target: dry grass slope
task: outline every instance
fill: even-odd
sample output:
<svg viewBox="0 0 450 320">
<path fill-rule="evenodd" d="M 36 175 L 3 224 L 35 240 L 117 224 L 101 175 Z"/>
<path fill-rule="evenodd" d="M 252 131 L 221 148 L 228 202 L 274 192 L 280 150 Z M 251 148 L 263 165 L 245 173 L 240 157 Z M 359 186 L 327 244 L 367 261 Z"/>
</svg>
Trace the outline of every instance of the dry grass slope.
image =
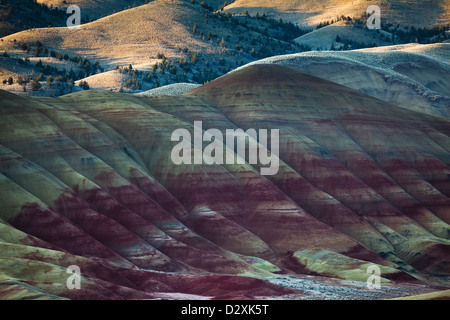
<svg viewBox="0 0 450 320">
<path fill-rule="evenodd" d="M 411 296 L 391 299 L 394 300 L 450 300 L 450 290 L 443 290 L 445 291 L 440 291 L 424 294 Z"/>
<path fill-rule="evenodd" d="M 3 201 L 0 206 L 0 295 L 7 298 L 27 297 L 106 298 L 142 299 L 155 298 L 229 298 L 281 296 L 314 297 L 314 293 L 282 288 L 254 278 L 275 278 L 274 272 L 320 275 L 362 281 L 368 265 L 377 263 L 383 271 L 383 282 L 395 287 L 397 282 L 422 282 L 449 287 L 448 255 L 450 244 L 448 166 L 448 120 L 398 108 L 349 88 L 281 66 L 257 65 L 236 71 L 208 84 L 177 96 L 140 96 L 92 90 L 54 98 L 28 98 L 1 91 L 0 110 L 0 189 Z M 195 120 L 203 120 L 204 128 L 280 128 L 280 169 L 275 176 L 260 176 L 258 165 L 242 164 L 205 165 L 174 165 L 170 159 L 173 143 L 170 138 L 175 127 L 192 131 Z M 88 278 L 82 291 L 67 290 L 64 285 L 65 267 L 71 264 L 80 265 Z M 395 297 L 407 291 L 401 290 L 384 296 L 364 291 L 367 298 Z M 429 292 L 432 288 L 426 285 L 413 293 Z M 347 288 L 349 284 L 335 282 L 335 287 Z M 357 286 L 351 293 L 353 297 L 363 290 Z M 296 279 L 296 286 L 306 282 Z"/>
</svg>

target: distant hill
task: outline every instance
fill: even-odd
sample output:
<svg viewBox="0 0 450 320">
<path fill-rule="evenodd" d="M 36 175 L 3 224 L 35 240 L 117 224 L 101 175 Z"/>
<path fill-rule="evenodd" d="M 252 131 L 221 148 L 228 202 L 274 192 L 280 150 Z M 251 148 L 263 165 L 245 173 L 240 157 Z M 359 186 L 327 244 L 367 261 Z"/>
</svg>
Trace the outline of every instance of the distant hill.
<svg viewBox="0 0 450 320">
<path fill-rule="evenodd" d="M 88 15 L 90 18 L 95 19 L 109 15 L 116 12 L 149 3 L 156 0 L 101 0 L 97 1 L 91 0 L 75 0 L 71 1 L 63 0 L 37 0 L 38 3 L 59 8 L 66 8 L 70 4 L 76 5 L 80 7 L 84 15 Z M 209 6 L 215 9 L 217 9 L 233 2 L 234 0 L 196 0 L 195 2 L 200 4 L 203 1 Z M 191 0 L 182 0 L 190 4 Z"/>
<path fill-rule="evenodd" d="M 345 21 L 338 21 L 338 22 L 328 25 L 301 36 L 296 39 L 298 43 L 308 46 L 313 50 L 335 50 L 352 48 L 355 49 L 362 47 L 385 46 L 392 44 L 392 34 L 385 32 L 376 32 L 364 28 L 354 27 L 352 24 Z"/>
<path fill-rule="evenodd" d="M 151 1 L 147 0 L 101 0 L 97 1 L 91 0 L 46 0 L 37 0 L 38 3 L 51 7 L 58 8 L 66 10 L 69 5 L 76 5 L 81 8 L 81 13 L 82 17 L 88 21 L 93 19 L 93 20 L 110 15 L 117 12 L 145 4 Z"/>
<path fill-rule="evenodd" d="M 358 18 L 365 15 L 367 8 L 371 5 L 378 5 L 381 9 L 382 17 L 386 22 L 418 27 L 432 27 L 437 24 L 448 24 L 450 21 L 450 0 L 428 0 L 424 1 L 406 0 L 395 1 L 375 0 L 369 2 L 366 0 L 251 0 L 238 0 L 225 8 L 226 11 L 243 13 L 246 9 L 250 14 L 263 13 L 278 18 L 282 18 L 298 24 L 311 26 L 343 16 L 354 18 Z"/>
<path fill-rule="evenodd" d="M 0 0 L 0 17 L 6 34 L 0 41 L 0 299 L 378 299 L 405 297 L 416 299 L 448 299 L 450 279 L 450 33 L 439 23 L 448 21 L 449 1 L 281 0 L 202 0 L 109 1 L 75 0 L 82 10 L 83 23 L 79 29 L 65 28 L 67 0 Z M 382 30 L 368 30 L 364 24 L 367 4 L 380 4 L 383 14 Z M 223 134 L 238 128 L 257 132 L 243 147 L 222 145 L 232 136 Z M 69 290 L 67 266 L 81 268 L 81 289 Z M 176 163 L 176 132 L 195 136 L 183 136 L 183 163 Z M 366 284 L 378 270 L 381 289 L 372 291 Z M 214 128 L 214 143 L 198 135 Z M 258 162 L 248 154 L 257 150 Z"/>
</svg>

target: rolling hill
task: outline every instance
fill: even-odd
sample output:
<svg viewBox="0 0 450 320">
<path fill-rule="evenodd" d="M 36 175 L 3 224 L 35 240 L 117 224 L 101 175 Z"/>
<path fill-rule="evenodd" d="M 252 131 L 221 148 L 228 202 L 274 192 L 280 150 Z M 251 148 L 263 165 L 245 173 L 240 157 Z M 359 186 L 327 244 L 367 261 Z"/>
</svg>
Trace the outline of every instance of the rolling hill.
<svg viewBox="0 0 450 320">
<path fill-rule="evenodd" d="M 91 90 L 53 98 L 31 98 L 0 91 L 1 205 L 0 295 L 4 298 L 157 298 L 186 299 L 278 297 L 314 298 L 312 291 L 288 288 L 282 275 L 292 275 L 297 282 L 304 282 L 303 275 L 329 277 L 314 280 L 323 284 L 333 280 L 332 289 L 350 285 L 331 278 L 366 282 L 368 266 L 375 265 L 381 269 L 383 286 L 403 290 L 375 292 L 359 287 L 356 291 L 370 298 L 398 297 L 413 289 L 419 294 L 450 286 L 450 249 L 449 120 L 398 107 L 353 89 L 276 64 L 259 64 L 246 67 L 178 96 L 143 96 Z M 171 159 L 172 132 L 181 127 L 193 133 L 195 121 L 202 121 L 204 129 L 279 129 L 279 171 L 274 175 L 261 176 L 258 164 L 174 164 Z M 82 290 L 70 290 L 65 286 L 67 266 L 81 266 Z"/>
<path fill-rule="evenodd" d="M 141 73 L 137 79 L 130 75 L 119 85 L 113 88 L 115 91 L 132 89 L 126 86 L 126 81 L 131 80 L 143 90 L 178 82 L 190 82 L 203 84 L 245 63 L 276 54 L 292 53 L 307 49 L 294 42 L 294 38 L 302 34 L 301 30 L 292 25 L 248 17 L 237 18 L 214 12 L 203 6 L 179 0 L 159 0 L 141 6 L 116 13 L 90 23 L 83 24 L 80 30 L 64 28 L 46 28 L 27 30 L 2 38 L 0 45 L 0 52 L 8 53 L 9 57 L 0 57 L 0 69 L 2 77 L 6 79 L 10 76 L 16 80 L 20 76 L 36 77 L 40 72 L 32 69 L 41 60 L 46 65 L 58 68 L 67 75 L 72 68 L 78 76 L 81 71 L 84 75 L 73 80 L 79 80 L 95 74 L 95 82 L 99 85 L 91 88 L 102 88 L 109 87 L 112 79 L 111 74 L 99 75 L 90 68 L 84 68 L 86 58 L 91 65 L 98 60 L 104 72 L 112 71 L 116 66 L 127 68 L 132 65 L 135 70 L 146 72 L 143 79 Z M 18 65 L 18 59 L 29 59 L 28 72 L 23 72 L 24 65 Z M 58 60 L 51 52 L 58 52 L 62 55 L 68 55 L 70 59 Z M 74 64 L 70 63 L 75 56 L 81 59 Z M 20 93 L 22 88 L 16 85 L 15 93 Z M 47 90 L 46 95 L 55 94 L 54 90 Z M 34 92 L 28 87 L 27 94 L 39 94 Z M 105 86 L 100 82 L 104 75 Z M 40 48 L 46 52 L 35 53 Z M 41 47 L 34 45 L 39 40 Z M 47 88 L 44 85 L 40 92 Z M 3 89 L 10 90 L 6 85 Z"/>
<path fill-rule="evenodd" d="M 66 28 L 44 28 L 24 31 L 4 38 L 4 43 L 10 43 L 14 38 L 18 42 L 33 43 L 38 40 L 45 46 L 52 48 L 62 48 L 66 51 L 89 56 L 94 55 L 113 66 L 121 62 L 125 65 L 131 63 L 136 64 L 149 63 L 152 56 L 156 57 L 157 53 L 173 48 L 174 49 L 181 44 L 200 47 L 205 45 L 199 40 L 194 38 L 190 32 L 196 20 L 205 15 L 200 12 L 196 12 L 193 7 L 181 1 L 174 0 L 158 1 L 139 7 L 123 11 L 87 24 L 83 25 L 80 31 Z"/>
<path fill-rule="evenodd" d="M 314 26 L 325 21 L 329 21 L 341 16 L 355 18 L 359 18 L 365 15 L 367 8 L 371 5 L 376 5 L 380 7 L 382 14 L 382 18 L 391 23 L 419 27 L 431 27 L 437 24 L 448 24 L 450 20 L 450 0 L 439 1 L 437 0 L 417 1 L 411 0 L 389 1 L 375 0 L 369 2 L 365 0 L 315 0 L 311 1 L 299 0 L 237 0 L 225 8 L 226 11 L 242 13 L 246 10 L 253 15 L 257 13 L 269 15 L 303 25 Z"/>
<path fill-rule="evenodd" d="M 450 286 L 450 47 L 450 1 L 283 0 L 200 0 L 108 1 L 76 0 L 69 3 L 80 6 L 83 22 L 80 29 L 65 28 L 67 0 L 0 0 L 0 211 L 0 299 L 289 299 L 447 299 Z M 365 11 L 370 3 L 382 7 L 382 30 L 367 30 Z M 81 270 L 81 289 L 70 289 L 68 268 L 75 266 Z M 241 138 L 255 130 L 244 147 L 227 145 L 230 128 Z M 381 290 L 366 287 L 372 269 L 380 270 Z M 179 143 L 175 134 L 193 135 Z M 174 156 L 194 161 L 175 162 Z M 258 151 L 256 160 L 248 153 Z"/>
<path fill-rule="evenodd" d="M 404 108 L 448 118 L 450 114 L 450 65 L 447 58 L 450 53 L 450 44 L 445 43 L 441 44 L 422 45 L 416 44 L 383 47 L 377 48 L 347 51 L 334 51 L 308 52 L 268 58 L 249 64 L 276 64 L 290 66 L 303 72 L 347 86 L 382 100 Z"/>
<path fill-rule="evenodd" d="M 110 1 L 102 0 L 98 1 L 88 0 L 76 0 L 69 3 L 71 4 L 79 6 L 83 13 L 83 15 L 88 15 L 92 19 L 96 19 L 107 16 L 113 13 L 148 3 L 155 0 L 141 0 L 137 1 L 125 0 L 116 0 Z M 38 0 L 37 2 L 45 5 L 49 7 L 51 6 L 59 8 L 65 8 L 68 6 L 67 1 L 61 0 Z M 209 0 L 205 2 L 210 6 L 215 9 L 224 4 L 227 0 Z M 233 1 L 228 1 L 229 4 Z M 189 3 L 190 1 L 184 1 Z M 202 1 L 198 1 L 199 3 Z"/>
</svg>

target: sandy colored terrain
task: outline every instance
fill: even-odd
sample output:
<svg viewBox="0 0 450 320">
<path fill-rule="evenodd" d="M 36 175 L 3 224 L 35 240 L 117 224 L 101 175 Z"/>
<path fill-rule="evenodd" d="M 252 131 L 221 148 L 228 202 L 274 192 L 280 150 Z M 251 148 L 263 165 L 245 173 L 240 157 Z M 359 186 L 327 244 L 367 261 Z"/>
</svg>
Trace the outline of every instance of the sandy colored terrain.
<svg viewBox="0 0 450 320">
<path fill-rule="evenodd" d="M 385 1 L 377 0 L 369 2 L 365 0 L 315 0 L 311 1 L 299 0 L 239 0 L 226 7 L 225 10 L 238 13 L 242 13 L 246 10 L 252 15 L 265 13 L 270 16 L 281 17 L 294 23 L 308 26 L 317 25 L 321 22 L 334 19 L 342 15 L 358 18 L 364 15 L 369 5 L 378 5 L 381 9 L 382 17 L 388 21 L 394 23 L 400 23 L 404 25 L 427 26 L 429 27 L 435 24 L 444 24 L 450 22 L 450 0 L 445 0 L 441 1 L 437 0 L 417 1 L 412 0 L 390 1 Z"/>
<path fill-rule="evenodd" d="M 84 25 L 80 30 L 64 28 L 47 28 L 28 30 L 3 38 L 5 50 L 9 50 L 8 43 L 12 44 L 14 38 L 17 42 L 33 43 L 38 39 L 46 46 L 52 48 L 61 48 L 91 58 L 99 59 L 105 62 L 109 61 L 111 67 L 117 64 L 127 65 L 131 63 L 136 64 L 150 64 L 151 59 L 155 58 L 159 52 L 163 52 L 168 56 L 174 55 L 176 48 L 182 49 L 186 45 L 193 47 L 205 47 L 204 43 L 192 37 L 191 31 L 194 23 L 202 13 L 194 11 L 192 7 L 179 0 L 159 0 L 149 4 L 114 14 Z"/>
</svg>

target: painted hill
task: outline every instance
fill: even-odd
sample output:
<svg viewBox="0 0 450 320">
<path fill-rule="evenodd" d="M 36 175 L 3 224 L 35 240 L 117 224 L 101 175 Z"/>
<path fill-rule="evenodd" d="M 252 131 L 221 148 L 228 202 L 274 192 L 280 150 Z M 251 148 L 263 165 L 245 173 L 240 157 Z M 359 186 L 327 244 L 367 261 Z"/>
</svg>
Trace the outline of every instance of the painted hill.
<svg viewBox="0 0 450 320">
<path fill-rule="evenodd" d="M 421 45 L 415 44 L 394 46 L 348 51 L 308 52 L 268 58 L 249 64 L 277 64 L 293 67 L 303 72 L 347 86 L 382 100 L 404 108 L 448 118 L 450 114 L 450 65 L 447 58 L 450 54 L 450 44 L 444 43 L 443 44 Z"/>
<path fill-rule="evenodd" d="M 5 44 L 16 38 L 16 42 L 34 43 L 37 39 L 45 46 L 52 48 L 62 48 L 66 51 L 89 56 L 93 55 L 107 57 L 112 65 L 122 62 L 126 64 L 140 64 L 150 62 L 151 56 L 156 57 L 157 53 L 161 52 L 170 47 L 175 48 L 176 44 L 202 47 L 202 43 L 191 35 L 192 27 L 199 15 L 205 16 L 200 12 L 196 12 L 193 6 L 177 0 L 157 1 L 143 6 L 123 11 L 81 26 L 81 30 L 77 30 L 65 28 L 47 28 L 28 30 L 4 38 Z"/>
<path fill-rule="evenodd" d="M 449 120 L 400 108 L 344 86 L 279 65 L 257 65 L 244 68 L 179 96 L 141 96 L 99 91 L 86 91 L 55 98 L 25 98 L 0 90 L 0 191 L 3 199 L 0 205 L 1 230 L 0 237 L 0 295 L 4 298 L 196 298 L 233 298 L 283 296 L 308 297 L 307 291 L 283 287 L 284 280 L 271 283 L 262 279 L 273 279 L 278 274 L 302 275 L 306 274 L 366 282 L 368 266 L 376 264 L 381 268 L 383 285 L 404 288 L 406 282 L 428 284 L 415 294 L 432 291 L 431 285 L 450 287 L 450 249 Z M 280 129 L 279 171 L 273 176 L 261 176 L 259 165 L 241 164 L 206 165 L 176 165 L 171 161 L 172 132 L 180 127 L 193 132 L 193 121 L 203 121 L 203 129 Z M 69 290 L 65 285 L 68 265 L 79 265 L 82 275 L 82 290 Z M 342 283 L 334 282 L 335 286 L 349 286 Z"/>
<path fill-rule="evenodd" d="M 186 92 L 195 88 L 199 87 L 201 85 L 189 83 L 177 83 L 175 84 L 167 85 L 165 86 L 138 93 L 140 95 L 180 95 Z"/>
</svg>

